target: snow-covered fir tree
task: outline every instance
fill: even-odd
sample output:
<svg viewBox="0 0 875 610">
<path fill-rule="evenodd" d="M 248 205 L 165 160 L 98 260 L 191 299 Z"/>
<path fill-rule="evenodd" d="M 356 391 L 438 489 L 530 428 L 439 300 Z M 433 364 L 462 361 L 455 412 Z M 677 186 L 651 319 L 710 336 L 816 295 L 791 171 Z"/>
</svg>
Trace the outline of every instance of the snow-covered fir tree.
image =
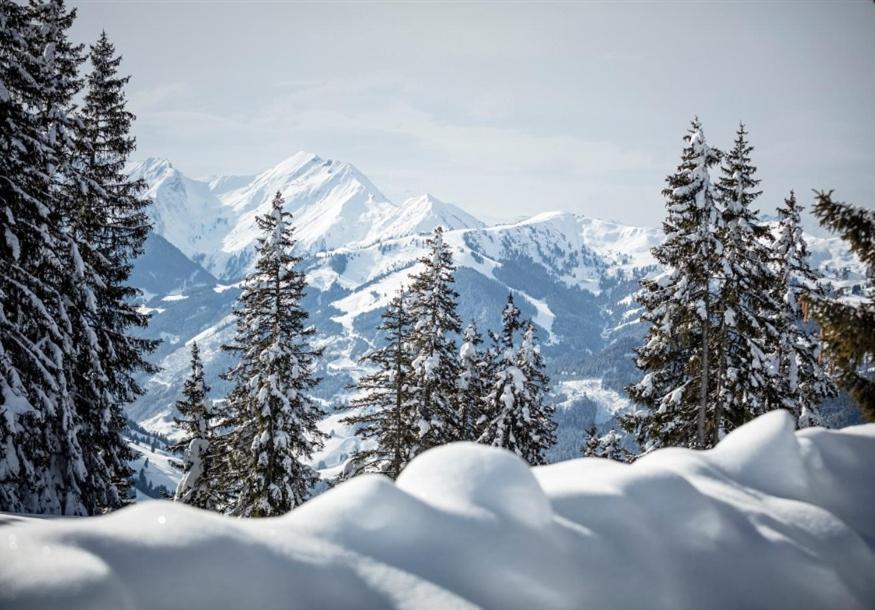
<svg viewBox="0 0 875 610">
<path fill-rule="evenodd" d="M 617 430 L 612 428 L 602 435 L 599 434 L 595 425 L 593 425 L 587 430 L 586 441 L 581 452 L 584 457 L 597 457 L 619 461 L 626 461 L 627 453 L 622 446 L 622 437 Z"/>
<path fill-rule="evenodd" d="M 498 339 L 498 348 L 504 351 L 515 349 L 516 342 L 515 338 L 518 332 L 524 327 L 520 317 L 521 313 L 519 309 L 515 304 L 512 293 L 509 293 L 504 307 L 502 311 L 502 327 Z"/>
<path fill-rule="evenodd" d="M 233 342 L 222 347 L 240 359 L 223 377 L 235 384 L 222 407 L 222 423 L 229 430 L 215 441 L 230 465 L 222 474 L 221 491 L 229 500 L 228 513 L 241 516 L 264 517 L 283 514 L 306 500 L 319 475 L 305 462 L 322 446 L 324 435 L 316 426 L 324 413 L 308 392 L 318 383 L 314 373 L 315 360 L 321 353 L 308 344 L 315 330 L 306 325 L 308 316 L 301 304 L 306 286 L 305 274 L 296 268 L 301 259 L 293 254 L 295 244 L 290 214 L 283 209 L 283 197 L 277 193 L 267 214 L 256 218 L 262 234 L 258 241 L 255 268 L 246 276 L 235 312 L 236 332 Z"/>
<path fill-rule="evenodd" d="M 722 217 L 717 233 L 720 240 L 719 269 L 716 277 L 719 292 L 711 310 L 718 326 L 712 336 L 714 351 L 712 383 L 715 387 L 713 422 L 709 424 L 712 444 L 716 444 L 724 434 L 765 412 L 781 406 L 781 398 L 775 390 L 781 386 L 773 360 L 779 336 L 775 324 L 780 307 L 774 291 L 777 281 L 772 265 L 770 228 L 759 220 L 757 210 L 751 206 L 761 193 L 757 188 L 756 168 L 751 161 L 752 146 L 748 142 L 746 129 L 743 124 L 738 128 L 734 145 L 723 157 L 720 178 L 717 186 Z"/>
<path fill-rule="evenodd" d="M 500 397 L 508 380 L 508 368 L 514 365 L 516 346 L 515 337 L 521 328 L 520 311 L 515 305 L 512 293 L 509 293 L 501 317 L 501 329 L 499 333 L 489 331 L 491 346 L 485 355 L 484 395 L 481 404 L 481 412 L 476 425 L 481 434 L 477 441 L 491 444 L 492 438 L 487 430 L 489 423 L 495 420 L 499 413 Z"/>
<path fill-rule="evenodd" d="M 517 359 L 519 368 L 523 376 L 525 390 L 520 410 L 522 424 L 515 436 L 520 449 L 517 453 L 532 465 L 546 464 L 546 452 L 556 443 L 555 432 L 556 426 L 553 420 L 554 406 L 547 400 L 550 381 L 546 373 L 546 367 L 537 338 L 536 327 L 531 320 L 524 325 L 521 343 Z"/>
<path fill-rule="evenodd" d="M 803 235 L 801 216 L 802 209 L 792 191 L 783 206 L 778 208 L 778 234 L 773 247 L 773 256 L 777 279 L 774 292 L 780 301 L 780 311 L 775 323 L 779 336 L 776 354 L 778 374 L 773 383 L 783 400 L 783 406 L 794 414 L 799 428 L 822 424 L 818 406 L 826 398 L 836 396 L 836 389 L 822 362 L 822 346 L 816 328 L 804 318 L 803 303 L 806 298 L 821 300 L 829 296 L 822 280 L 810 264 L 808 247 Z"/>
<path fill-rule="evenodd" d="M 588 428 L 585 433 L 585 442 L 581 449 L 581 455 L 585 457 L 603 457 L 599 454 L 600 446 L 600 437 L 596 427 L 594 424 Z"/>
<path fill-rule="evenodd" d="M 0 180 L 0 298 L 0 511 L 58 513 L 64 511 L 64 482 L 58 483 L 55 468 L 59 420 L 75 425 L 63 370 L 64 358 L 73 345 L 65 319 L 64 298 L 56 284 L 45 280 L 44 271 L 62 265 L 59 255 L 64 239 L 50 200 L 48 171 L 53 159 L 52 142 L 37 111 L 41 107 L 46 70 L 30 8 L 6 1 L 0 3 Z M 76 441 L 74 431 L 64 437 Z M 68 455 L 82 451 L 74 446 Z"/>
<path fill-rule="evenodd" d="M 822 225 L 839 234 L 849 245 L 860 261 L 866 266 L 869 283 L 861 298 L 850 298 L 846 295 L 824 297 L 811 294 L 806 300 L 810 308 L 810 313 L 820 326 L 824 342 L 825 353 L 832 367 L 837 369 L 839 385 L 848 391 L 864 415 L 871 421 L 875 421 L 875 375 L 872 370 L 875 359 L 875 292 L 872 285 L 872 279 L 875 275 L 875 211 L 833 200 L 831 191 L 818 193 L 814 211 Z"/>
<path fill-rule="evenodd" d="M 455 430 L 453 437 L 457 440 L 475 441 L 481 436 L 485 410 L 484 408 L 489 370 L 489 354 L 480 350 L 483 340 L 475 322 L 472 319 L 463 331 L 462 342 L 459 352 L 459 375 L 456 382 L 457 392 L 454 426 Z"/>
<path fill-rule="evenodd" d="M 66 169 L 65 190 L 68 205 L 66 211 L 75 265 L 72 278 L 80 298 L 74 300 L 74 327 L 79 333 L 77 358 L 72 364 L 77 409 L 84 423 L 82 434 L 86 446 L 94 449 L 85 453 L 89 487 L 97 496 L 96 505 L 119 506 L 126 493 L 130 454 L 123 432 L 127 421 L 123 406 L 143 393 L 136 379 L 137 373 L 156 371 L 144 358 L 158 343 L 135 336 L 131 330 L 147 326 L 148 316 L 136 309 L 133 300 L 140 292 L 128 285 L 134 259 L 141 254 L 150 226 L 146 213 L 149 201 L 141 197 L 145 184 L 128 178 L 123 169 L 136 144 L 130 133 L 133 116 L 125 107 L 124 88 L 129 78 L 116 75 L 121 59 L 104 33 L 90 50 L 91 71 L 87 78 L 84 102 L 71 131 L 72 159 Z"/>
<path fill-rule="evenodd" d="M 636 349 L 636 365 L 646 373 L 642 380 L 628 388 L 629 396 L 648 408 L 643 414 L 624 420 L 624 427 L 637 435 L 639 446 L 645 451 L 664 446 L 706 447 L 712 443 L 714 427 L 713 410 L 712 349 L 715 327 L 713 312 L 715 297 L 715 278 L 719 272 L 721 248 L 717 233 L 721 220 L 716 203 L 716 191 L 710 180 L 710 170 L 719 160 L 719 152 L 707 144 L 700 122 L 696 118 L 687 133 L 681 161 L 676 172 L 666 178 L 667 185 L 663 192 L 667 206 L 667 216 L 663 224 L 666 241 L 653 249 L 653 255 L 666 269 L 664 274 L 644 280 L 637 297 L 644 310 L 642 319 L 650 324 L 644 344 Z"/>
<path fill-rule="evenodd" d="M 455 268 L 450 247 L 445 241 L 442 227 L 438 226 L 427 241 L 428 252 L 418 260 L 424 268 L 410 278 L 410 314 L 413 321 L 410 341 L 413 351 L 414 389 L 419 412 L 417 423 L 420 451 L 454 440 L 453 422 L 456 390 L 455 383 L 458 376 L 457 350 L 452 335 L 461 333 L 461 323 L 456 310 L 458 295 L 453 288 Z"/>
<path fill-rule="evenodd" d="M 4 453 L 0 462 L 0 478 L 11 502 L 31 512 L 85 515 L 120 506 L 127 502 L 132 472 L 127 464 L 131 454 L 121 435 L 126 423 L 121 403 L 135 395 L 134 374 L 146 369 L 139 350 L 126 367 L 114 359 L 113 350 L 127 339 L 128 323 L 111 323 L 123 317 L 125 309 L 142 319 L 124 300 L 133 294 L 124 284 L 129 270 L 112 268 L 111 263 L 88 254 L 95 248 L 90 236 L 80 230 L 86 193 L 108 186 L 110 182 L 85 178 L 77 144 L 74 100 L 83 86 L 78 71 L 83 61 L 83 46 L 71 44 L 68 33 L 76 15 L 61 0 L 33 1 L 26 7 L 3 2 L 2 86 L 0 96 L 5 105 L 2 144 L 6 149 L 3 172 L 5 217 L 3 260 L 5 283 L 2 296 L 3 409 L 8 415 L 2 428 Z M 137 255 L 143 236 L 123 234 L 118 245 Z M 121 295 L 115 303 L 101 297 L 117 290 Z M 148 350 L 149 342 L 130 341 L 139 349 Z M 118 100 L 117 112 L 124 112 L 123 98 Z M 121 152 L 121 164 L 128 154 Z"/>
<path fill-rule="evenodd" d="M 205 384 L 203 367 L 197 343 L 193 342 L 191 348 L 191 371 L 183 386 L 183 398 L 174 405 L 179 414 L 174 420 L 183 436 L 169 449 L 183 452 L 183 475 L 176 488 L 174 500 L 204 509 L 215 510 L 219 507 L 214 487 L 220 458 L 211 447 L 215 426 L 211 405 L 208 397 L 209 387 Z"/>
<path fill-rule="evenodd" d="M 44 507 L 45 512 L 73 515 L 85 515 L 99 512 L 104 506 L 121 506 L 128 487 L 128 479 L 112 481 L 114 473 L 109 468 L 91 470 L 98 449 L 87 444 L 88 425 L 82 415 L 82 404 L 77 400 L 86 390 L 91 378 L 81 376 L 80 361 L 94 363 L 96 350 L 87 318 L 94 299 L 83 279 L 96 273 L 84 264 L 79 253 L 79 243 L 70 228 L 71 212 L 76 203 L 70 183 L 74 180 L 73 163 L 75 157 L 72 139 L 74 98 L 80 90 L 82 82 L 77 72 L 84 59 L 81 45 L 73 45 L 67 36 L 75 17 L 75 11 L 67 9 L 60 0 L 44 2 L 34 2 L 29 5 L 32 23 L 30 42 L 34 55 L 40 56 L 33 110 L 46 142 L 41 169 L 47 178 L 42 202 L 48 210 L 45 228 L 58 236 L 38 273 L 42 280 L 60 291 L 63 300 L 51 314 L 64 329 L 66 341 L 58 346 L 57 362 L 64 375 L 62 397 L 53 412 L 48 413 L 43 429 L 51 456 L 42 475 L 52 488 L 50 505 Z M 125 461 L 131 456 L 126 450 L 120 461 Z"/>
<path fill-rule="evenodd" d="M 364 472 L 378 472 L 395 479 L 417 452 L 419 443 L 416 425 L 419 415 L 411 382 L 414 375 L 410 345 L 411 322 L 407 308 L 404 290 L 392 299 L 382 316 L 378 331 L 382 334 L 384 345 L 366 353 L 360 363 L 375 370 L 360 378 L 355 385 L 356 396 L 349 405 L 358 411 L 341 421 L 355 426 L 356 433 L 366 445 L 353 454 L 345 476 L 351 476 Z"/>
<path fill-rule="evenodd" d="M 514 350 L 514 329 L 520 328 L 519 312 L 510 298 L 502 316 L 503 320 L 500 344 L 502 350 L 493 366 L 493 377 L 486 398 L 488 409 L 483 431 L 478 442 L 507 449 L 515 453 L 532 465 L 545 464 L 545 453 L 555 442 L 555 425 L 552 419 L 553 407 L 545 402 L 547 388 L 549 381 L 544 371 L 544 363 L 536 340 L 534 325 L 529 322 L 525 326 L 519 349 Z"/>
</svg>

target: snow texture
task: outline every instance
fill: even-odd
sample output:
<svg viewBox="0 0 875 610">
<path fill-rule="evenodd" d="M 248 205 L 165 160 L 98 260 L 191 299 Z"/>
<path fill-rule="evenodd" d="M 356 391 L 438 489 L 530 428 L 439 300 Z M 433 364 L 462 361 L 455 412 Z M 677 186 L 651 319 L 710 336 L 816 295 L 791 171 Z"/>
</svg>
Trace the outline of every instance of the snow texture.
<svg viewBox="0 0 875 610">
<path fill-rule="evenodd" d="M 532 469 L 507 451 L 469 444 L 446 445 L 413 460 L 396 483 L 377 475 L 364 475 L 338 486 L 281 518 L 255 520 L 233 519 L 162 501 L 145 503 L 100 518 L 44 520 L 8 518 L 0 529 L 0 607 L 131 608 L 299 607 L 304 608 L 455 608 L 478 606 L 494 608 L 830 608 L 859 609 L 875 607 L 875 521 L 870 517 L 875 495 L 870 465 L 875 461 L 875 424 L 831 431 L 815 427 L 794 433 L 790 415 L 774 411 L 733 432 L 715 449 L 704 452 L 676 449 L 658 450 L 631 466 L 590 457 Z"/>
</svg>

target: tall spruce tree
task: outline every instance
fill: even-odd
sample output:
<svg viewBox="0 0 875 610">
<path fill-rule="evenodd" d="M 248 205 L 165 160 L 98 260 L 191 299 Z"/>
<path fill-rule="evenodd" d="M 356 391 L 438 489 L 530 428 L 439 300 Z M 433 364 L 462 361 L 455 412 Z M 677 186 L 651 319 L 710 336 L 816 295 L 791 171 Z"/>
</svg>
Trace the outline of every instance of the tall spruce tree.
<svg viewBox="0 0 875 610">
<path fill-rule="evenodd" d="M 481 412 L 476 424 L 480 434 L 478 442 L 491 444 L 493 439 L 492 434 L 488 429 L 489 424 L 494 421 L 500 411 L 500 398 L 509 379 L 508 374 L 508 367 L 513 365 L 516 350 L 515 337 L 521 328 L 520 311 L 515 305 L 512 293 L 509 293 L 501 317 L 501 330 L 497 334 L 489 330 L 491 345 L 486 354 L 485 379 L 484 393 L 481 404 Z"/>
<path fill-rule="evenodd" d="M 181 416 L 174 420 L 183 435 L 170 449 L 174 451 L 183 451 L 184 473 L 175 491 L 174 500 L 203 509 L 216 510 L 219 506 L 219 500 L 214 489 L 217 475 L 218 458 L 211 446 L 214 435 L 214 426 L 212 408 L 208 397 L 209 387 L 205 384 L 203 367 L 197 343 L 193 342 L 191 348 L 191 371 L 183 386 L 183 398 L 174 405 Z"/>
<path fill-rule="evenodd" d="M 536 340 L 534 326 L 530 322 L 525 325 L 519 349 L 515 349 L 515 332 L 520 329 L 519 311 L 510 297 L 502 315 L 502 330 L 499 341 L 500 348 L 486 400 L 488 407 L 482 433 L 478 442 L 504 448 L 514 452 L 530 464 L 536 465 L 545 463 L 545 451 L 555 443 L 555 425 L 552 420 L 553 408 L 544 401 L 549 381 L 544 371 L 544 363 Z"/>
<path fill-rule="evenodd" d="M 464 330 L 459 355 L 459 376 L 456 382 L 457 391 L 455 417 L 454 423 L 455 431 L 453 436 L 455 440 L 476 441 L 482 433 L 482 417 L 485 411 L 484 403 L 487 392 L 487 376 L 489 372 L 489 354 L 479 350 L 483 342 L 482 336 L 479 332 L 475 323 L 472 319 Z"/>
<path fill-rule="evenodd" d="M 618 461 L 626 461 L 628 455 L 622 446 L 622 436 L 613 428 L 609 430 L 603 435 L 599 435 L 595 425 L 592 425 L 587 432 L 587 439 L 581 451 L 583 457 L 598 457 Z"/>
<path fill-rule="evenodd" d="M 554 406 L 547 401 L 550 380 L 546 373 L 546 367 L 537 338 L 536 328 L 531 320 L 524 325 L 521 343 L 517 358 L 518 366 L 523 376 L 525 390 L 519 412 L 521 417 L 519 429 L 514 435 L 521 450 L 516 452 L 532 465 L 546 464 L 546 453 L 556 442 L 555 433 L 556 425 L 553 420 Z"/>
<path fill-rule="evenodd" d="M 143 393 L 135 377 L 139 373 L 156 371 L 144 358 L 158 343 L 133 335 L 132 329 L 145 327 L 149 318 L 134 306 L 133 300 L 140 292 L 128 284 L 134 259 L 141 254 L 150 226 L 145 210 L 150 202 L 140 197 L 145 188 L 143 181 L 133 181 L 124 173 L 124 167 L 136 144 L 130 132 L 133 115 L 126 110 L 124 92 L 128 77 L 118 77 L 117 72 L 121 59 L 103 32 L 98 41 L 90 50 L 92 69 L 86 80 L 84 104 L 74 124 L 71 161 L 66 182 L 70 235 L 75 242 L 76 272 L 74 276 L 81 299 L 75 300 L 76 314 L 74 325 L 81 334 L 78 356 L 72 366 L 73 379 L 79 380 L 76 389 L 76 407 L 84 424 L 82 434 L 86 445 L 95 449 L 86 453 L 89 487 L 104 506 L 120 506 L 125 497 L 131 472 L 128 463 L 131 455 L 123 435 L 126 419 L 123 406 Z"/>
<path fill-rule="evenodd" d="M 717 185 L 722 216 L 717 232 L 720 243 L 718 270 L 715 276 L 718 294 L 713 303 L 713 315 L 718 324 L 712 339 L 715 349 L 713 382 L 715 394 L 710 444 L 716 444 L 724 434 L 765 412 L 783 406 L 782 398 L 776 389 L 781 387 L 774 357 L 779 340 L 776 322 L 780 308 L 774 289 L 778 281 L 773 269 L 769 243 L 772 238 L 769 227 L 758 219 L 758 212 L 752 205 L 762 192 L 756 190 L 759 182 L 750 155 L 754 148 L 748 143 L 746 127 L 740 124 L 733 147 L 723 156 L 720 179 Z"/>
<path fill-rule="evenodd" d="M 783 407 L 793 413 L 800 428 L 821 424 L 819 406 L 823 399 L 836 395 L 836 389 L 821 360 L 822 345 L 813 324 L 806 321 L 803 305 L 805 298 L 823 299 L 828 296 L 820 277 L 810 266 L 808 247 L 804 238 L 801 222 L 801 208 L 792 190 L 783 207 L 778 208 L 778 235 L 773 248 L 773 256 L 777 279 L 774 292 L 780 301 L 780 311 L 776 321 L 779 338 L 777 349 L 778 377 L 773 382 L 783 400 Z"/>
<path fill-rule="evenodd" d="M 600 438 L 597 428 L 594 423 L 585 431 L 585 440 L 584 444 L 581 448 L 581 455 L 584 457 L 603 457 L 600 453 L 601 449 Z"/>
<path fill-rule="evenodd" d="M 84 60 L 82 45 L 74 45 L 67 35 L 75 17 L 75 10 L 68 10 L 62 0 L 51 0 L 46 2 L 32 1 L 29 6 L 34 26 L 30 43 L 42 59 L 37 79 L 39 92 L 35 106 L 35 112 L 49 145 L 43 160 L 48 183 L 46 204 L 49 210 L 46 224 L 60 236 L 39 275 L 63 295 L 63 305 L 53 314 L 65 328 L 68 340 L 60 349 L 59 362 L 65 377 L 64 406 L 53 413 L 45 428 L 48 446 L 53 449 L 47 475 L 52 484 L 61 509 L 50 508 L 49 512 L 79 515 L 94 514 L 126 503 L 132 471 L 126 466 L 131 454 L 123 442 L 111 448 L 108 454 L 100 453 L 104 448 L 88 441 L 92 431 L 85 411 L 90 407 L 89 394 L 93 380 L 104 374 L 99 368 L 99 347 L 91 320 L 96 309 L 96 300 L 92 287 L 101 280 L 99 274 L 81 255 L 87 244 L 73 231 L 74 213 L 84 186 L 77 171 L 74 132 L 74 99 L 83 84 L 77 72 Z"/>
<path fill-rule="evenodd" d="M 818 193 L 814 211 L 822 225 L 837 233 L 844 239 L 867 269 L 869 284 L 861 298 L 848 298 L 846 294 L 830 297 L 811 295 L 805 300 L 809 305 L 809 313 L 820 325 L 826 355 L 831 365 L 838 370 L 838 383 L 848 391 L 866 417 L 871 421 L 875 421 L 875 377 L 873 373 L 873 361 L 875 357 L 875 297 L 871 281 L 875 274 L 875 212 L 834 200 L 830 191 Z"/>
<path fill-rule="evenodd" d="M 353 476 L 362 472 L 378 472 L 395 479 L 416 454 L 419 446 L 416 424 L 419 415 L 411 382 L 414 376 L 410 345 L 411 322 L 407 308 L 405 295 L 403 290 L 391 300 L 382 316 L 382 321 L 378 329 L 384 336 L 384 346 L 365 353 L 361 361 L 364 366 L 373 367 L 374 371 L 361 377 L 355 385 L 357 395 L 349 405 L 359 411 L 341 421 L 355 426 L 357 435 L 365 441 L 373 441 L 373 446 L 360 449 L 353 454 L 347 474 Z"/>
<path fill-rule="evenodd" d="M 644 280 L 637 299 L 645 311 L 641 318 L 651 324 L 644 344 L 636 350 L 636 365 L 646 373 L 642 380 L 628 388 L 629 396 L 649 408 L 639 416 L 625 420 L 624 427 L 638 436 L 639 446 L 646 451 L 663 446 L 708 447 L 713 438 L 714 422 L 713 414 L 712 345 L 715 332 L 715 278 L 718 273 L 721 248 L 717 233 L 721 220 L 715 201 L 717 193 L 710 179 L 710 170 L 719 160 L 719 152 L 707 144 L 700 122 L 696 118 L 687 133 L 681 161 L 676 172 L 666 178 L 667 185 L 663 192 L 667 206 L 667 216 L 663 224 L 666 241 L 653 249 L 653 256 L 667 269 L 663 275 Z"/>
<path fill-rule="evenodd" d="M 134 294 L 123 285 L 128 273 L 91 254 L 95 243 L 81 228 L 86 195 L 111 184 L 85 176 L 78 142 L 74 100 L 83 86 L 78 70 L 83 61 L 83 47 L 70 42 L 68 34 L 76 15 L 61 0 L 33 1 L 26 7 L 2 2 L 2 83 L 0 101 L 4 106 L 1 146 L 5 148 L 2 177 L 4 216 L 2 273 L 8 280 L 2 290 L 0 368 L 3 372 L 3 400 L 9 416 L 2 427 L 6 457 L 0 460 L 0 481 L 4 488 L 14 489 L 22 508 L 33 513 L 95 514 L 126 503 L 130 483 L 129 450 L 121 435 L 125 420 L 120 403 L 133 397 L 119 388 L 134 388 L 133 375 L 147 367 L 136 365 L 126 370 L 110 357 L 126 336 L 127 327 L 99 314 L 110 309 L 102 291 L 121 290 L 120 307 L 142 319 L 124 299 Z M 121 248 L 131 248 L 136 256 L 138 240 L 124 234 Z M 145 349 L 150 343 L 131 339 L 132 344 Z M 123 98 L 115 110 L 124 112 Z M 14 463 L 1 464 L 11 455 Z"/>
<path fill-rule="evenodd" d="M 223 407 L 224 424 L 229 429 L 217 442 L 230 464 L 221 481 L 222 493 L 230 499 L 229 513 L 240 516 L 263 517 L 283 514 L 306 501 L 318 475 L 306 462 L 322 446 L 324 435 L 316 426 L 324 413 L 308 393 L 317 383 L 313 370 L 315 361 L 322 353 L 308 344 L 315 331 L 306 325 L 308 315 L 300 306 L 306 287 L 305 274 L 296 268 L 301 259 L 292 253 L 295 245 L 290 214 L 283 209 L 283 199 L 279 191 L 272 201 L 270 212 L 256 219 L 262 235 L 259 239 L 254 270 L 245 278 L 236 313 L 236 334 L 233 342 L 223 348 L 240 359 L 223 377 L 235 383 Z"/>
<path fill-rule="evenodd" d="M 453 425 L 456 389 L 455 382 L 458 377 L 458 364 L 455 344 L 451 334 L 461 333 L 461 323 L 456 310 L 458 294 L 452 288 L 455 270 L 449 245 L 445 242 L 442 227 L 438 226 L 427 241 L 428 252 L 419 260 L 424 269 L 411 277 L 410 294 L 410 312 L 413 322 L 410 340 L 413 351 L 414 386 L 419 410 L 418 427 L 420 451 L 454 440 Z"/>
<path fill-rule="evenodd" d="M 59 513 L 64 509 L 63 484 L 57 485 L 55 453 L 58 420 L 69 420 L 72 413 L 63 372 L 64 355 L 72 344 L 64 313 L 64 299 L 56 284 L 46 280 L 42 272 L 60 264 L 58 255 L 64 238 L 55 219 L 48 172 L 53 160 L 52 142 L 40 115 L 44 83 L 48 74 L 41 47 L 35 43 L 39 31 L 30 8 L 6 1 L 0 3 L 0 275 L 4 279 L 0 284 L 0 510 L 16 512 Z"/>
</svg>

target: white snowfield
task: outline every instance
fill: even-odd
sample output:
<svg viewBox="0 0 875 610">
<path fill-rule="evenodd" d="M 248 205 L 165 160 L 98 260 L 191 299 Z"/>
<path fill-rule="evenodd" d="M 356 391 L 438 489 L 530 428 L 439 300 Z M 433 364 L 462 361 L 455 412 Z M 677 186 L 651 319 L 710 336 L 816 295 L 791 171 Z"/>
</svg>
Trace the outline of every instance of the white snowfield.
<svg viewBox="0 0 875 610">
<path fill-rule="evenodd" d="M 362 476 L 339 486 L 279 519 L 239 521 L 166 502 L 144 503 L 101 518 L 10 521 L 0 528 L 0 608 L 432 608 L 481 607 L 502 609 L 593 608 L 875 609 L 875 476 L 875 424 L 834 431 L 815 429 L 794 433 L 790 416 L 776 411 L 729 435 L 716 450 L 703 452 L 675 449 L 657 451 L 632 466 L 595 459 L 581 459 L 533 469 L 505 451 L 470 444 L 455 444 L 429 451 L 412 462 L 396 483 L 376 475 Z"/>
</svg>

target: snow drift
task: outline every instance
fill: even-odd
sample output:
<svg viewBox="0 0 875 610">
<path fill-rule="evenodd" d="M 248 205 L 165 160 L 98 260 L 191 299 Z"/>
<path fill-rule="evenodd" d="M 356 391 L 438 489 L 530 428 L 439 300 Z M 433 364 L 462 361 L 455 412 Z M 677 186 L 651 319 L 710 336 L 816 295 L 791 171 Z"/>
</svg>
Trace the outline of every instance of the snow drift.
<svg viewBox="0 0 875 610">
<path fill-rule="evenodd" d="M 363 476 L 343 484 L 281 518 L 249 521 L 232 519 L 165 502 L 144 503 L 101 518 L 41 521 L 11 518 L 0 529 L 0 606 L 22 608 L 208 608 L 481 607 L 498 608 L 875 608 L 875 478 L 875 424 L 834 431 L 811 429 L 794 433 L 790 416 L 776 411 L 729 435 L 716 449 L 701 453 L 676 448 L 658 451 L 631 466 L 595 459 L 582 459 L 531 469 L 508 452 L 470 444 L 455 444 L 429 451 L 412 462 L 396 483 L 378 476 Z"/>
</svg>

